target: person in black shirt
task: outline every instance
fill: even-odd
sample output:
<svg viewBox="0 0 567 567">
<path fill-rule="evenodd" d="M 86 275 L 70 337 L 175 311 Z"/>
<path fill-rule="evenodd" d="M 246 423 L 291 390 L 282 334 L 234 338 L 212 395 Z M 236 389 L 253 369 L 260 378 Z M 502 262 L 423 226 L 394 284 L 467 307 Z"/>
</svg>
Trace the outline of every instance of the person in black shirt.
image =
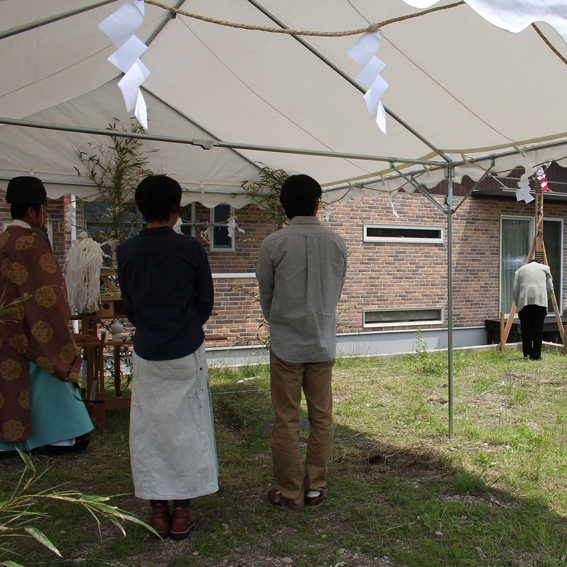
<svg viewBox="0 0 567 567">
<path fill-rule="evenodd" d="M 196 518 L 190 508 L 190 499 L 218 491 L 218 467 L 211 400 L 205 351 L 203 326 L 212 312 L 214 296 L 211 272 L 205 250 L 196 238 L 176 233 L 173 228 L 178 219 L 182 191 L 179 183 L 164 174 L 146 177 L 136 189 L 135 197 L 137 205 L 147 224 L 138 235 L 120 244 L 117 249 L 118 277 L 126 315 L 135 327 L 132 400 L 130 422 L 130 454 L 136 497 L 150 500 L 152 508 L 151 524 L 162 538 L 182 539 L 188 536 Z M 174 500 L 172 513 L 169 507 L 168 500 Z"/>
</svg>

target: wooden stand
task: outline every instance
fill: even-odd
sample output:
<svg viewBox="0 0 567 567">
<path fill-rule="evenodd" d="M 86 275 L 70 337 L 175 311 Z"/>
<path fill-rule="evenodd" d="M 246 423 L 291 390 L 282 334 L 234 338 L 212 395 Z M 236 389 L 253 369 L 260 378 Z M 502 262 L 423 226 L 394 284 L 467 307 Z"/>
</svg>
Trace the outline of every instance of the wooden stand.
<svg viewBox="0 0 567 567">
<path fill-rule="evenodd" d="M 111 399 L 105 399 L 104 348 L 114 347 L 115 366 L 120 363 L 120 354 L 119 350 L 122 345 L 132 345 L 134 341 L 119 341 L 107 340 L 104 332 L 99 333 L 98 324 L 100 320 L 106 319 L 125 318 L 124 308 L 121 297 L 117 295 L 101 296 L 100 309 L 97 313 L 72 317 L 72 319 L 81 321 L 81 333 L 72 335 L 78 348 L 82 348 L 84 353 L 84 362 L 86 369 L 86 383 L 83 393 L 85 404 L 96 428 L 107 434 L 106 415 L 106 409 L 126 408 L 131 406 L 131 398 L 116 397 Z M 206 335 L 207 340 L 227 340 L 225 335 Z M 115 391 L 118 396 L 120 392 L 116 385 L 116 375 L 115 377 Z"/>
<path fill-rule="evenodd" d="M 106 347 L 118 347 L 124 345 L 132 345 L 132 341 L 120 341 L 106 340 L 106 332 L 101 332 L 99 337 L 98 323 L 101 319 L 112 318 L 93 313 L 93 314 L 77 316 L 72 318 L 81 321 L 81 333 L 73 335 L 77 347 L 83 349 L 86 379 L 86 383 L 83 392 L 86 407 L 95 427 L 107 434 L 106 414 L 107 409 L 130 407 L 131 398 L 122 398 L 106 399 L 105 392 L 104 351 Z"/>
<path fill-rule="evenodd" d="M 535 192 L 535 207 L 536 227 L 535 234 L 527 259 L 526 263 L 530 263 L 535 251 L 535 259 L 542 264 L 549 265 L 544 243 L 543 224 L 543 193 L 540 186 Z M 505 316 L 502 311 L 500 315 L 501 326 L 499 352 L 505 352 L 505 346 L 513 323 L 517 308 L 515 301 L 512 305 L 506 327 L 503 326 Z M 564 328 L 554 290 L 551 299 L 558 327 L 564 347 L 564 354 L 567 354 L 567 346 L 565 342 L 565 337 Z"/>
</svg>

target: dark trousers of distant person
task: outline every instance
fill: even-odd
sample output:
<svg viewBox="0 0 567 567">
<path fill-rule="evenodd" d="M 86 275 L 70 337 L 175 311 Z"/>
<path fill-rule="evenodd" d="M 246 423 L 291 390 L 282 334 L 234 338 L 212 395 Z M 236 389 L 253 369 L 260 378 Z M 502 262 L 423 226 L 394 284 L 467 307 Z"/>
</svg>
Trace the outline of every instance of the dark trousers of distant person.
<svg viewBox="0 0 567 567">
<path fill-rule="evenodd" d="M 522 344 L 524 357 L 528 357 L 533 360 L 540 360 L 543 335 L 543 327 L 545 318 L 547 313 L 547 309 L 538 305 L 526 305 L 519 313 L 519 317 L 521 325 Z"/>
</svg>

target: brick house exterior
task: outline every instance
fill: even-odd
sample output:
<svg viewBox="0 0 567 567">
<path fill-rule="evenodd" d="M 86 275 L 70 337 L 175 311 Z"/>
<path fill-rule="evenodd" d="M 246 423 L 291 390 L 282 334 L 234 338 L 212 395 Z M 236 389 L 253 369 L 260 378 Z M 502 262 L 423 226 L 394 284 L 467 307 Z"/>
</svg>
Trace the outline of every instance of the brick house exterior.
<svg viewBox="0 0 567 567">
<path fill-rule="evenodd" d="M 375 198 L 366 197 L 360 202 L 335 203 L 328 225 L 345 239 L 349 253 L 349 269 L 338 311 L 338 334 L 374 333 L 391 330 L 447 328 L 447 237 L 441 242 L 369 242 L 364 240 L 364 224 L 446 228 L 446 216 L 418 191 L 410 194 L 400 190 L 392 201 L 399 218 L 394 215 L 388 195 L 380 194 Z M 498 318 L 500 309 L 501 217 L 534 217 L 534 203 L 516 202 L 514 193 L 504 197 L 497 182 L 490 180 L 481 185 L 483 195 L 476 193 L 467 199 L 453 216 L 453 327 L 483 327 L 487 318 Z M 215 305 L 213 314 L 205 329 L 208 336 L 207 346 L 222 348 L 266 343 L 268 330 L 259 326 L 261 311 L 256 297 L 258 290 L 255 275 L 255 263 L 262 240 L 275 229 L 262 220 L 261 211 L 253 204 L 236 211 L 238 226 L 246 232 L 236 231 L 234 250 L 213 250 L 200 232 L 210 221 L 210 209 L 196 203 L 194 214 L 196 226 L 195 234 L 205 246 L 214 276 L 215 288 Z M 442 321 L 430 323 L 364 326 L 364 310 L 441 309 Z M 48 211 L 54 228 L 54 250 L 62 265 L 71 243 L 70 234 L 63 229 L 63 207 L 70 197 L 50 202 Z M 567 194 L 565 200 L 545 199 L 545 217 L 562 221 L 561 232 L 567 219 Z M 557 165 L 548 175 L 553 194 L 567 192 L 567 177 Z M 561 282 L 555 282 L 558 303 L 562 304 L 559 289 L 564 290 L 567 247 L 562 246 Z M 463 183 L 454 187 L 456 206 L 473 184 L 466 178 Z M 445 188 L 442 184 L 431 192 L 442 205 Z M 4 221 L 9 219 L 9 209 L 2 197 L 0 215 Z M 77 234 L 82 229 L 82 216 L 79 206 L 77 217 Z M 509 187 L 517 187 L 513 180 L 507 180 Z M 318 216 L 325 223 L 324 210 Z"/>
</svg>

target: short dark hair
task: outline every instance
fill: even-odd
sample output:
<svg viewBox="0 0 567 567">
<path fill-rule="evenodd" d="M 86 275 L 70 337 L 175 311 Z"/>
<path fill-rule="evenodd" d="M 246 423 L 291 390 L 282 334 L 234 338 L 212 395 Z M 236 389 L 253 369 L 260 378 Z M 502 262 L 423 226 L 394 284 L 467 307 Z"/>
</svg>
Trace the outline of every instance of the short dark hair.
<svg viewBox="0 0 567 567">
<path fill-rule="evenodd" d="M 312 216 L 314 212 L 315 199 L 322 197 L 322 190 L 320 184 L 310 176 L 303 174 L 289 176 L 282 185 L 280 195 L 280 202 L 287 216 L 290 220 L 297 216 Z"/>
<path fill-rule="evenodd" d="M 180 208 L 180 204 L 182 193 L 181 187 L 177 181 L 165 175 L 151 175 L 142 180 L 135 191 L 135 200 L 138 208 L 147 222 L 151 222 L 155 221 L 160 222 L 168 220 L 171 213 L 178 213 Z"/>
<path fill-rule="evenodd" d="M 41 209 L 41 204 L 15 203 L 10 203 L 10 212 L 12 219 L 20 219 L 25 218 L 28 214 L 28 210 L 31 206 L 39 217 Z"/>
</svg>

